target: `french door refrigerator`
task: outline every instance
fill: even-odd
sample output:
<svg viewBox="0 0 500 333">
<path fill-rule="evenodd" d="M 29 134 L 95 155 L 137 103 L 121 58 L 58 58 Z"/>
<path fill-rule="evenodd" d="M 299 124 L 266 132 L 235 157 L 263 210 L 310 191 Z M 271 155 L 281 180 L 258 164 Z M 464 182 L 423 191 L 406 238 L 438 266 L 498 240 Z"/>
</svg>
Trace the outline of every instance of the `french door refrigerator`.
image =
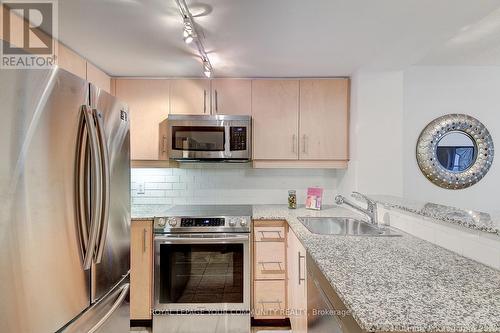
<svg viewBox="0 0 500 333">
<path fill-rule="evenodd" d="M 105 92 L 64 70 L 56 68 L 51 70 L 0 70 L 0 305 L 0 331 L 21 333 L 70 332 L 127 332 L 129 327 L 128 296 L 130 205 L 129 124 L 127 107 Z"/>
</svg>

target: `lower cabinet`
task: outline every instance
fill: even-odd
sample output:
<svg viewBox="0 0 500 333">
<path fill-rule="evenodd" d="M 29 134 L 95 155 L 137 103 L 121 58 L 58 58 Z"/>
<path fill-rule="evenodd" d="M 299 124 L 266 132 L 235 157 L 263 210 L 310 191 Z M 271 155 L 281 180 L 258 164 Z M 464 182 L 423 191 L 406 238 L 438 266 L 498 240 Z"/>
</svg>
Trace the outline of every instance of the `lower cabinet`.
<svg viewBox="0 0 500 333">
<path fill-rule="evenodd" d="M 288 262 L 287 266 L 288 278 L 288 313 L 292 329 L 294 333 L 300 333 L 307 332 L 307 283 L 306 250 L 290 227 L 287 236 L 287 254 Z"/>
<path fill-rule="evenodd" d="M 287 226 L 285 221 L 254 220 L 253 225 L 253 279 L 253 292 L 252 307 L 254 319 L 286 319 L 287 301 L 287 288 L 286 271 L 287 267 L 286 254 L 286 230 Z"/>
<path fill-rule="evenodd" d="M 307 333 L 307 287 L 306 252 L 304 247 L 286 221 L 276 220 L 254 220 L 253 225 L 253 315 L 254 319 L 280 319 L 289 318 L 294 333 Z"/>
<path fill-rule="evenodd" d="M 133 220 L 131 226 L 131 262 L 130 285 L 130 320 L 148 320 L 152 318 L 152 314 L 153 288 L 153 237 L 152 233 L 153 229 L 153 220 Z"/>
</svg>

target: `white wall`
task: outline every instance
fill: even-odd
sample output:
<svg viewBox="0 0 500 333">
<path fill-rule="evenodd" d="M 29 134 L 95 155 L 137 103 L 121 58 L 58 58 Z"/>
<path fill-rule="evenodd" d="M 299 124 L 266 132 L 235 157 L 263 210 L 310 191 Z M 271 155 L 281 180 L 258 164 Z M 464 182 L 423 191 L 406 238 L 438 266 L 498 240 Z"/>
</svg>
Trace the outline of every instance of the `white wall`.
<svg viewBox="0 0 500 333">
<path fill-rule="evenodd" d="M 351 87 L 351 108 L 350 145 L 351 159 L 348 169 L 338 185 L 343 193 L 355 190 L 365 193 L 376 194 L 386 194 L 399 196 L 403 195 L 402 139 L 403 109 L 403 72 L 399 71 L 383 72 L 365 72 L 357 72 L 352 78 Z"/>
<path fill-rule="evenodd" d="M 496 156 L 493 164 L 489 172 L 480 182 L 469 188 L 461 190 L 448 190 L 440 188 L 428 181 L 421 173 L 416 162 L 415 153 L 415 145 L 422 129 L 431 121 L 440 116 L 451 113 L 463 113 L 468 114 L 480 120 L 488 129 L 493 138 L 495 145 L 500 148 L 500 67 L 432 66 L 414 66 L 404 72 L 404 117 L 403 136 L 404 196 L 412 199 L 435 202 L 458 207 L 488 211 L 500 211 L 500 169 L 499 160 L 500 156 Z"/>
</svg>

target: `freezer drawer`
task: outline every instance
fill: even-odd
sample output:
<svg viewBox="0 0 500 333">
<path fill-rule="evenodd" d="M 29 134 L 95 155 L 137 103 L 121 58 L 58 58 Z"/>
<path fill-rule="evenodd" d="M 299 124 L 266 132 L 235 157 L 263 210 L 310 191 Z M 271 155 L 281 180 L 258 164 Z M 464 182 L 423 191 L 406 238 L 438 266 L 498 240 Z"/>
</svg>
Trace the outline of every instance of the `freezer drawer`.
<svg viewBox="0 0 500 333">
<path fill-rule="evenodd" d="M 83 332 L 90 333 L 120 333 L 129 332 L 130 328 L 129 301 L 129 284 L 128 279 L 118 285 L 103 298 L 92 306 L 67 327 L 59 333 L 79 333 Z"/>
</svg>

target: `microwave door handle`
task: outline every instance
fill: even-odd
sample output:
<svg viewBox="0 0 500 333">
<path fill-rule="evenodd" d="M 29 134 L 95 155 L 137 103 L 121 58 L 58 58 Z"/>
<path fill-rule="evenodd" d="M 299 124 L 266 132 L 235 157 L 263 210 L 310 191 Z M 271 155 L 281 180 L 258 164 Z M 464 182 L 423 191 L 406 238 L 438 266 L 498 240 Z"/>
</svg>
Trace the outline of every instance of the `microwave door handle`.
<svg viewBox="0 0 500 333">
<path fill-rule="evenodd" d="M 104 250 L 107 233 L 109 218 L 110 187 L 110 177 L 109 154 L 103 121 L 103 115 L 95 109 L 93 111 L 94 118 L 96 119 L 98 139 L 102 174 L 101 181 L 101 185 L 102 193 L 101 200 L 100 235 L 98 242 L 97 251 L 95 260 L 98 265 L 101 262 Z"/>
<path fill-rule="evenodd" d="M 101 207 L 99 203 L 101 202 L 101 191 L 100 186 L 96 186 L 96 184 L 101 184 L 101 178 L 100 161 L 98 151 L 97 132 L 91 110 L 86 106 L 82 106 L 83 121 L 89 141 L 90 151 L 90 158 L 88 162 L 90 166 L 92 181 L 92 185 L 91 196 L 92 194 L 90 225 L 90 232 L 88 236 L 85 252 L 83 259 L 83 269 L 86 270 L 90 269 L 98 236 L 98 232 L 99 220 L 101 216 Z M 78 195 L 85 195 L 85 190 L 79 185 L 84 183 L 83 179 L 78 181 L 79 186 Z M 84 172 L 79 172 L 78 177 L 87 177 L 88 175 Z M 79 209 L 86 209 L 86 205 Z M 81 213 L 80 218 L 86 215 Z M 82 144 L 87 139 L 81 141 Z M 83 202 L 80 198 L 79 202 Z M 80 221 L 80 223 L 84 223 L 84 221 Z"/>
<path fill-rule="evenodd" d="M 225 126 L 225 156 L 230 158 L 231 156 L 231 141 L 230 130 L 230 126 Z"/>
</svg>

